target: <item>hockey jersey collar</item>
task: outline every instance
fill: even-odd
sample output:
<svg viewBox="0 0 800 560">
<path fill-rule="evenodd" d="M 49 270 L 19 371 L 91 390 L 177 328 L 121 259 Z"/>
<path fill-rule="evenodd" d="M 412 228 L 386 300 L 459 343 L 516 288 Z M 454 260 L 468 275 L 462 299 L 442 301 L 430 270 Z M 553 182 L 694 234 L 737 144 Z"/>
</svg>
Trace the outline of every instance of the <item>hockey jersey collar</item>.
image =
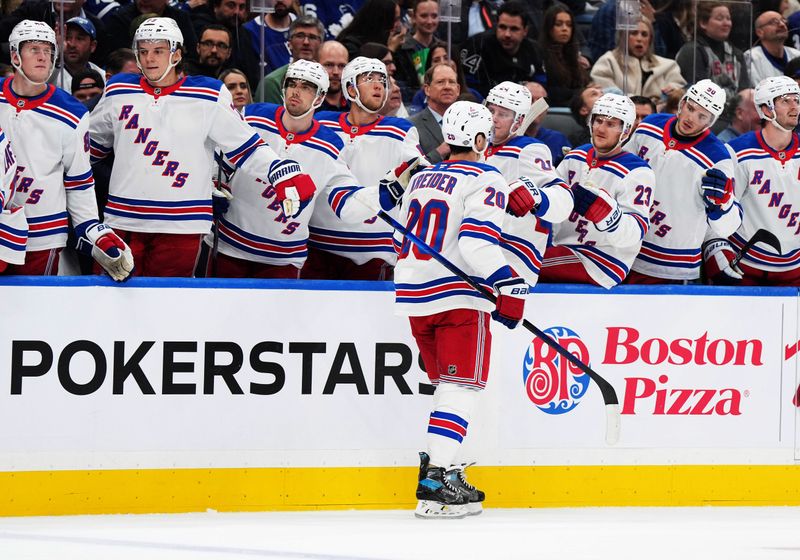
<svg viewBox="0 0 800 560">
<path fill-rule="evenodd" d="M 620 151 L 612 156 L 608 157 L 602 157 L 596 154 L 595 148 L 591 146 L 586 152 L 586 162 L 590 169 L 600 168 L 612 161 L 618 158 L 618 156 L 622 155 L 625 151 Z"/>
<path fill-rule="evenodd" d="M 320 126 L 319 122 L 314 119 L 312 122 L 312 126 L 305 132 L 301 133 L 293 133 L 285 129 L 282 122 L 282 116 L 285 111 L 284 107 L 281 106 L 276 109 L 275 116 L 275 123 L 281 137 L 286 141 L 287 145 L 302 143 L 314 136 L 314 134 L 318 131 Z"/>
<path fill-rule="evenodd" d="M 20 97 L 15 94 L 11 86 L 14 77 L 6 79 L 3 83 L 3 94 L 9 104 L 15 107 L 17 112 L 34 109 L 46 103 L 52 97 L 56 90 L 55 86 L 48 84 L 44 92 L 38 96 L 30 97 Z"/>
<path fill-rule="evenodd" d="M 186 79 L 185 76 L 180 79 L 173 85 L 166 87 L 153 87 L 143 75 L 140 79 L 140 85 L 145 92 L 157 99 L 158 97 L 168 95 L 179 89 L 184 83 Z"/>
<path fill-rule="evenodd" d="M 682 150 L 694 147 L 699 143 L 708 137 L 711 132 L 709 127 L 691 141 L 689 142 L 683 142 L 674 135 L 672 131 L 677 125 L 677 117 L 673 117 L 666 121 L 664 128 L 663 142 L 666 150 Z"/>
<path fill-rule="evenodd" d="M 348 113 L 341 113 L 338 121 L 342 131 L 348 134 L 351 138 L 368 133 L 384 119 L 382 115 L 372 123 L 361 126 L 351 124 L 347 119 Z"/>
<path fill-rule="evenodd" d="M 797 133 L 792 132 L 792 140 L 789 145 L 785 149 L 776 151 L 768 145 L 763 137 L 763 132 L 759 130 L 756 134 L 756 138 L 760 146 L 766 151 L 775 159 L 779 161 L 783 164 L 791 160 L 800 147 L 800 144 Z"/>
</svg>

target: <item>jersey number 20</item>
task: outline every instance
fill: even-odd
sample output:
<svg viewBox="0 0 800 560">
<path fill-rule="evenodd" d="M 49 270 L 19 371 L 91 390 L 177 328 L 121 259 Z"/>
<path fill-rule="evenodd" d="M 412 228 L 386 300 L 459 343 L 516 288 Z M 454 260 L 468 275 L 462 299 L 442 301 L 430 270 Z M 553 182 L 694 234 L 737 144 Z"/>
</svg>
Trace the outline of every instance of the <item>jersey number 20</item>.
<svg viewBox="0 0 800 560">
<path fill-rule="evenodd" d="M 409 206 L 408 217 L 406 228 L 436 251 L 441 253 L 446 231 L 449 208 L 446 202 L 442 200 L 431 200 L 422 206 L 418 200 L 412 200 Z M 418 260 L 428 261 L 433 257 L 408 239 L 404 239 L 399 256 L 400 259 L 407 257 L 410 249 Z"/>
</svg>

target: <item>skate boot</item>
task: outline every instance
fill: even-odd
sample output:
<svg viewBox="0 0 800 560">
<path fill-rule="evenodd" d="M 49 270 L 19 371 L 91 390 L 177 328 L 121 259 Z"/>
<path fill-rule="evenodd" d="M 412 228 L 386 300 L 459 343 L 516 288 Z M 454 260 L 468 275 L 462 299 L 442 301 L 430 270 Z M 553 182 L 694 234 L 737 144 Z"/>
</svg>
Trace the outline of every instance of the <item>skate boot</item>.
<svg viewBox="0 0 800 560">
<path fill-rule="evenodd" d="M 468 498 L 467 511 L 467 515 L 477 515 L 482 513 L 482 503 L 485 499 L 485 493 L 472 485 L 467 480 L 465 474 L 465 469 L 475 464 L 473 463 L 468 464 L 464 463 L 453 467 L 445 473 L 447 480 L 465 496 Z"/>
<path fill-rule="evenodd" d="M 467 514 L 468 499 L 448 480 L 444 468 L 429 466 L 430 458 L 427 453 L 420 452 L 420 463 L 419 479 L 416 494 L 418 504 L 415 513 L 416 517 L 429 519 L 462 518 Z"/>
</svg>

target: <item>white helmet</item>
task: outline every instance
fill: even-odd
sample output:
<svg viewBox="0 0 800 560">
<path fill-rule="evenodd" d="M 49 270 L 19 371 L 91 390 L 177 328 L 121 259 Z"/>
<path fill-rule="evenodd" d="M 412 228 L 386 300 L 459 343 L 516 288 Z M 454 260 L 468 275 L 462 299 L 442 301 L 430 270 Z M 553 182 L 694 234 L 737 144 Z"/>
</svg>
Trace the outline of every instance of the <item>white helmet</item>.
<svg viewBox="0 0 800 560">
<path fill-rule="evenodd" d="M 712 125 L 723 112 L 726 101 L 726 95 L 724 90 L 720 86 L 709 79 L 703 79 L 689 87 L 682 99 L 679 105 L 682 105 L 686 99 L 690 99 L 704 109 L 710 112 L 713 116 Z"/>
<path fill-rule="evenodd" d="M 516 83 L 508 81 L 505 81 L 492 88 L 489 92 L 485 101 L 485 105 L 490 103 L 514 111 L 515 115 L 515 121 L 519 116 L 525 117 L 531 108 L 532 98 L 530 91 L 526 87 Z"/>
<path fill-rule="evenodd" d="M 754 103 L 759 116 L 763 119 L 765 119 L 775 122 L 775 113 L 774 100 L 785 95 L 800 95 L 800 86 L 791 78 L 787 76 L 779 76 L 775 77 L 767 77 L 757 84 L 754 91 Z M 767 117 L 762 109 L 763 104 L 767 106 L 773 114 L 772 118 Z"/>
<path fill-rule="evenodd" d="M 347 64 L 343 70 L 341 79 L 343 94 L 348 101 L 355 103 L 362 109 L 370 113 L 377 113 L 382 109 L 389 97 L 390 89 L 388 82 L 388 74 L 385 63 L 377 59 L 359 56 L 355 58 Z M 368 73 L 377 73 L 383 76 L 385 87 L 385 96 L 380 108 L 376 110 L 367 109 L 361 102 L 357 86 L 357 79 L 360 75 Z M 348 88 L 348 84 L 352 86 L 355 92 L 355 97 L 351 96 Z"/>
<path fill-rule="evenodd" d="M 20 48 L 23 42 L 34 41 L 49 43 L 52 47 L 53 53 L 50 73 L 45 81 L 40 83 L 36 82 L 36 86 L 46 83 L 54 70 L 54 65 L 58 55 L 58 49 L 55 32 L 50 26 L 43 22 L 30 20 L 22 20 L 12 30 L 9 36 L 9 45 L 11 54 L 16 52 L 20 57 Z M 17 72 L 19 72 L 27 79 L 19 64 L 15 64 L 12 56 L 12 64 Z"/>
<path fill-rule="evenodd" d="M 169 42 L 171 52 L 175 52 L 179 46 L 183 45 L 183 35 L 177 23 L 174 19 L 167 17 L 154 17 L 146 20 L 136 29 L 133 41 L 132 50 L 137 53 L 138 41 L 154 41 L 165 40 Z"/>
<path fill-rule="evenodd" d="M 596 100 L 591 111 L 589 118 L 590 129 L 593 117 L 597 115 L 620 119 L 623 124 L 620 142 L 624 142 L 630 134 L 636 119 L 636 109 L 634 103 L 629 97 L 617 94 L 610 93 L 606 93 Z"/>
<path fill-rule="evenodd" d="M 283 84 L 284 100 L 286 97 L 285 93 L 287 81 L 291 79 L 299 79 L 314 84 L 317 88 L 316 98 L 309 110 L 301 115 L 295 117 L 289 114 L 290 117 L 301 119 L 320 106 L 329 87 L 329 77 L 323 66 L 317 62 L 300 59 L 290 64 L 287 69 Z"/>
<path fill-rule="evenodd" d="M 183 35 L 177 23 L 174 19 L 166 17 L 154 17 L 146 20 L 140 24 L 134 35 L 132 46 L 136 59 L 137 64 L 144 74 L 139 58 L 138 44 L 142 41 L 159 41 L 163 40 L 169 42 L 170 54 L 170 63 L 160 78 L 156 82 L 163 80 L 173 67 L 177 65 L 179 61 L 174 61 L 173 56 L 177 49 L 183 45 Z"/>
<path fill-rule="evenodd" d="M 476 149 L 475 142 L 478 135 L 483 134 L 486 138 L 488 146 L 492 139 L 492 132 L 493 124 L 491 112 L 483 105 L 467 101 L 456 101 L 444 112 L 442 123 L 442 134 L 446 143 L 454 146 L 469 147 L 477 153 L 481 153 Z"/>
</svg>

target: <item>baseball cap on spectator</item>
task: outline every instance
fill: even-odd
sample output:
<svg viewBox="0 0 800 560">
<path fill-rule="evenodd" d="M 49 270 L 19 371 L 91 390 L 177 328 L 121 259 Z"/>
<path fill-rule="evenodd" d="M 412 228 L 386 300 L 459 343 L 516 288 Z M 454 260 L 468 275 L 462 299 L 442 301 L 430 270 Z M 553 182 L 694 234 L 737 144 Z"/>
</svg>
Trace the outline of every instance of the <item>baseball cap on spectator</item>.
<svg viewBox="0 0 800 560">
<path fill-rule="evenodd" d="M 74 17 L 66 21 L 66 25 L 73 25 L 78 27 L 91 37 L 91 39 L 96 40 L 97 38 L 97 34 L 96 29 L 92 22 L 85 18 L 81 17 Z"/>
<path fill-rule="evenodd" d="M 102 76 L 96 71 L 91 69 L 87 69 L 76 73 L 73 77 L 71 88 L 71 93 L 74 94 L 79 90 L 99 88 L 101 93 L 105 86 Z"/>
</svg>

